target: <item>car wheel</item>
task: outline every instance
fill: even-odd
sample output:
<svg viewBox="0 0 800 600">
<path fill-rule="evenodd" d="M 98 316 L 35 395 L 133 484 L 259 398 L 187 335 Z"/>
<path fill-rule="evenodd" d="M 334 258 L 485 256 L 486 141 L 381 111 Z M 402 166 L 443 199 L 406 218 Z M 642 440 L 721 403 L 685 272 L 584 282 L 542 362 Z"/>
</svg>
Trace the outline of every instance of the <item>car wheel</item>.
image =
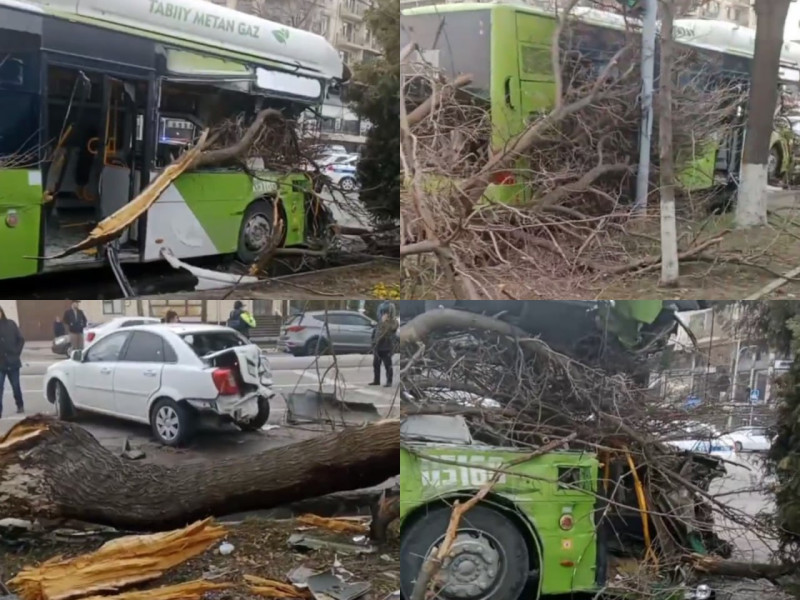
<svg viewBox="0 0 800 600">
<path fill-rule="evenodd" d="M 54 403 L 57 417 L 59 420 L 68 421 L 74 418 L 76 411 L 72 401 L 66 388 L 62 382 L 57 380 L 55 384 L 54 395 Z"/>
<path fill-rule="evenodd" d="M 164 445 L 175 447 L 183 445 L 190 440 L 193 430 L 193 415 L 190 409 L 184 405 L 167 398 L 162 398 L 155 403 L 151 411 L 151 427 L 154 435 L 158 441 Z"/>
<path fill-rule="evenodd" d="M 258 401 L 258 413 L 252 420 L 244 422 L 236 422 L 237 426 L 244 431 L 256 431 L 261 429 L 268 421 L 270 413 L 270 406 L 269 399 L 265 397 L 260 397 Z"/>
<path fill-rule="evenodd" d="M 740 454 L 743 450 L 743 445 L 741 442 L 737 441 L 734 444 L 735 451 Z"/>
<path fill-rule="evenodd" d="M 356 186 L 356 180 L 350 177 L 343 177 L 340 181 L 340 186 L 343 190 L 348 192 L 354 190 Z"/>
<path fill-rule="evenodd" d="M 307 341 L 304 347 L 304 352 L 306 356 L 314 356 L 323 355 L 328 353 L 328 344 L 326 340 L 322 338 L 314 338 Z"/>
<path fill-rule="evenodd" d="M 251 204 L 243 215 L 237 248 L 237 256 L 243 263 L 251 263 L 257 259 L 261 252 L 271 244 L 274 233 L 273 210 L 270 204 L 264 201 L 258 201 Z"/>
<path fill-rule="evenodd" d="M 479 505 L 464 514 L 453 544 L 452 558 L 441 567 L 439 578 L 440 585 L 437 598 L 444 600 L 508 600 L 520 597 L 528 581 L 529 575 L 529 555 L 527 546 L 521 532 L 511 521 L 500 512 Z M 427 557 L 443 542 L 451 516 L 451 509 L 447 507 L 431 509 L 403 530 L 400 553 L 400 587 L 404 597 L 411 597 L 417 575 Z"/>
</svg>

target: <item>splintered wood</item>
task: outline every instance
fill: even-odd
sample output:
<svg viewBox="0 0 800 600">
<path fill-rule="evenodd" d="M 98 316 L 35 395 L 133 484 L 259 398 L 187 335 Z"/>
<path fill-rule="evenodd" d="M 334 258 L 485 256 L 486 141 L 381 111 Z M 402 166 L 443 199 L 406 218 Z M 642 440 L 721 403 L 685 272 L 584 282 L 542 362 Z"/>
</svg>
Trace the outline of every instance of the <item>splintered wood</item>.
<svg viewBox="0 0 800 600">
<path fill-rule="evenodd" d="M 369 532 L 369 528 L 366 524 L 356 521 L 340 519 L 325 518 L 312 514 L 305 514 L 300 516 L 296 519 L 299 524 L 322 528 L 337 532 L 356 533 L 365 534 Z"/>
<path fill-rule="evenodd" d="M 216 590 L 231 588 L 234 584 L 224 583 L 214 583 L 202 580 L 197 580 L 184 583 L 145 590 L 138 590 L 112 595 L 92 596 L 81 600 L 201 600 L 205 592 Z"/>
<path fill-rule="evenodd" d="M 46 432 L 48 428 L 45 424 L 38 423 L 32 424 L 20 423 L 7 432 L 4 436 L 0 437 L 0 450 L 11 449 L 16 445 L 28 439 L 34 438 Z"/>
<path fill-rule="evenodd" d="M 245 575 L 245 578 L 248 583 L 248 588 L 254 593 L 267 598 L 298 600 L 304 600 L 313 598 L 309 590 L 301 590 L 290 584 L 284 583 L 279 581 L 271 580 L 251 575 Z"/>
<path fill-rule="evenodd" d="M 47 561 L 36 567 L 28 567 L 7 583 L 24 600 L 64 600 L 83 597 L 90 593 L 116 591 L 126 586 L 158 578 L 167 570 L 206 551 L 212 544 L 226 535 L 225 529 L 212 523 L 210 518 L 178 530 L 147 535 L 126 536 L 108 542 L 95 552 L 68 559 L 56 557 Z M 138 591 L 136 598 L 150 598 Z M 163 596 L 167 600 L 173 596 Z"/>
</svg>

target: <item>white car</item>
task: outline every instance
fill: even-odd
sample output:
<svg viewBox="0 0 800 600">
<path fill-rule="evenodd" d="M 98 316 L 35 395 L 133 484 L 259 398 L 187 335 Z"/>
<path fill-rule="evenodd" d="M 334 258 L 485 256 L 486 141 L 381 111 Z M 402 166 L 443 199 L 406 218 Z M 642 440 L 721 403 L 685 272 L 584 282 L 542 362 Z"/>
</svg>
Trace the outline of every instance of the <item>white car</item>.
<svg viewBox="0 0 800 600">
<path fill-rule="evenodd" d="M 737 452 L 764 452 L 770 449 L 772 443 L 771 438 L 767 429 L 763 427 L 744 427 L 733 430 L 726 435 L 732 440 Z"/>
<path fill-rule="evenodd" d="M 324 169 L 324 174 L 333 184 L 341 187 L 346 193 L 355 190 L 358 186 L 357 164 L 360 158 L 358 155 L 350 155 L 336 160 L 326 165 Z"/>
<path fill-rule="evenodd" d="M 715 438 L 671 440 L 664 442 L 667 444 L 679 450 L 689 451 L 701 454 L 705 454 L 718 457 L 735 463 L 736 456 L 736 452 L 733 441 L 726 436 L 722 435 Z"/>
<path fill-rule="evenodd" d="M 132 316 L 130 317 L 117 317 L 96 326 L 91 327 L 84 330 L 84 351 L 99 339 L 118 329 L 147 324 L 157 324 L 161 323 L 160 318 Z"/>
<path fill-rule="evenodd" d="M 229 327 L 201 324 L 156 324 L 118 329 L 104 336 L 87 349 L 73 351 L 71 358 L 51 365 L 46 372 L 43 386 L 46 399 L 54 404 L 59 419 L 70 419 L 79 411 L 94 412 L 150 425 L 154 435 L 163 445 L 174 446 L 185 444 L 192 436 L 199 419 L 210 417 L 219 422 L 232 422 L 244 430 L 260 430 L 269 419 L 270 401 L 275 396 L 269 362 L 259 347 Z"/>
</svg>

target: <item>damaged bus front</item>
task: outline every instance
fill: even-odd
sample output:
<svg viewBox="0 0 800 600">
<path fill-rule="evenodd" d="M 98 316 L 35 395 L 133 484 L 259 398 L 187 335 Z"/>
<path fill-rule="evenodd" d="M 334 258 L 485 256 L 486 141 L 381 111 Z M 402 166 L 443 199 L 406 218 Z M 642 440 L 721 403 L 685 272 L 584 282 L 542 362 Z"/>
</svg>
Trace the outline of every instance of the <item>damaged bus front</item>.
<svg viewBox="0 0 800 600">
<path fill-rule="evenodd" d="M 466 502 L 499 471 L 495 484 L 483 499 L 463 515 L 451 549 L 436 580 L 437 598 L 444 600 L 529 600 L 544 595 L 597 592 L 613 579 L 615 568 L 627 560 L 648 560 L 662 547 L 655 523 L 649 515 L 646 466 L 635 463 L 632 454 L 622 447 L 601 457 L 582 448 L 569 448 L 526 458 L 532 450 L 491 446 L 474 441 L 464 420 L 458 417 L 418 415 L 407 417 L 402 425 L 401 472 L 401 588 L 404 599 L 409 600 L 424 561 L 443 543 L 455 500 Z M 669 495 L 671 508 L 687 520 L 672 518 L 667 521 L 671 544 L 677 541 L 688 550 L 702 553 L 720 549 L 704 504 L 695 493 Z M 709 481 L 725 472 L 719 460 L 687 453 L 673 456 L 692 474 L 693 483 L 707 490 Z"/>
</svg>

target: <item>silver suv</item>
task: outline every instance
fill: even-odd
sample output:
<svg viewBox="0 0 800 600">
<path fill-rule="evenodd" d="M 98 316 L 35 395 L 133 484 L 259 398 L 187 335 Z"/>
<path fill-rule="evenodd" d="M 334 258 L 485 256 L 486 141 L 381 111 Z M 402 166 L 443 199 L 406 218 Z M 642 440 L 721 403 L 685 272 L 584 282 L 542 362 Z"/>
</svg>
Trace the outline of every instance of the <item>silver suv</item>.
<svg viewBox="0 0 800 600">
<path fill-rule="evenodd" d="M 372 335 L 376 322 L 356 311 L 334 310 L 332 311 L 312 311 L 294 315 L 284 323 L 278 345 L 279 349 L 297 356 L 305 356 L 323 354 L 333 351 L 338 354 L 347 353 L 370 353 L 372 349 Z M 325 322 L 327 317 L 327 327 Z"/>
</svg>

